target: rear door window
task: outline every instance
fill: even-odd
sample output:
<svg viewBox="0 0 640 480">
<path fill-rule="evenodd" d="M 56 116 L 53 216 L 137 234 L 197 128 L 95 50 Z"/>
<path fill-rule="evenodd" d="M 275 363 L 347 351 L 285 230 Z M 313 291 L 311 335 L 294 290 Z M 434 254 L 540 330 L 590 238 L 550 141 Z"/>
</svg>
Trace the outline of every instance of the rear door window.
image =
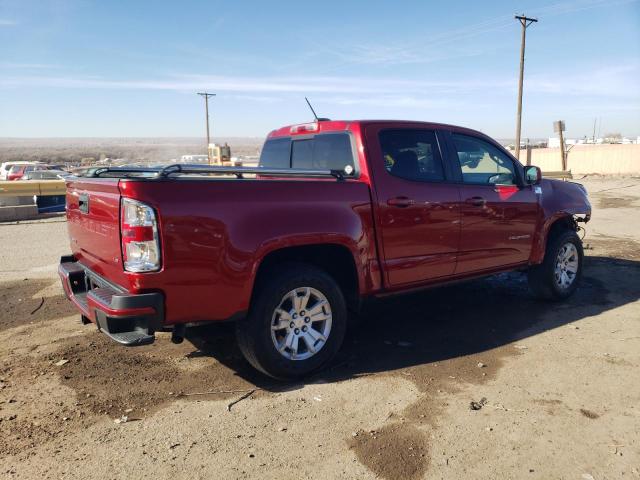
<svg viewBox="0 0 640 480">
<path fill-rule="evenodd" d="M 442 161 L 435 132 L 431 130 L 409 129 L 399 129 L 397 130 L 384 130 L 379 133 L 380 144 L 383 154 L 386 169 L 392 175 L 409 180 L 418 181 L 437 182 L 445 180 Z"/>
</svg>

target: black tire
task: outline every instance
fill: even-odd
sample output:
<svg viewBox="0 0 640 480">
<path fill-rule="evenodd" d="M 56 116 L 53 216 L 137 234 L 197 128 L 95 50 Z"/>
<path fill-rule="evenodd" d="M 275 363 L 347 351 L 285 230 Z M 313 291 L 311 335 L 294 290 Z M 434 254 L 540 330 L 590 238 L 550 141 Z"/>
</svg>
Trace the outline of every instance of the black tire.
<svg viewBox="0 0 640 480">
<path fill-rule="evenodd" d="M 256 287 L 249 313 L 246 318 L 236 323 L 236 337 L 241 351 L 248 362 L 257 369 L 267 375 L 280 380 L 288 380 L 304 377 L 326 365 L 337 353 L 343 342 L 348 318 L 346 303 L 342 292 L 336 281 L 324 271 L 313 266 L 301 263 L 278 266 L 277 270 L 264 276 L 262 281 Z M 322 293 L 330 304 L 331 312 L 331 329 L 323 346 L 310 358 L 302 360 L 292 360 L 282 355 L 276 348 L 271 336 L 271 325 L 274 312 L 285 295 L 293 290 L 302 287 L 310 287 Z"/>
<path fill-rule="evenodd" d="M 571 230 L 563 230 L 549 239 L 547 245 L 543 262 L 530 268 L 528 272 L 528 281 L 530 289 L 536 297 L 547 300 L 557 301 L 565 299 L 572 295 L 577 288 L 582 276 L 583 262 L 583 250 L 582 243 L 576 232 Z M 576 248 L 578 255 L 578 268 L 575 277 L 570 285 L 563 289 L 556 281 L 555 271 L 556 263 L 560 250 L 566 243 L 572 243 Z"/>
</svg>

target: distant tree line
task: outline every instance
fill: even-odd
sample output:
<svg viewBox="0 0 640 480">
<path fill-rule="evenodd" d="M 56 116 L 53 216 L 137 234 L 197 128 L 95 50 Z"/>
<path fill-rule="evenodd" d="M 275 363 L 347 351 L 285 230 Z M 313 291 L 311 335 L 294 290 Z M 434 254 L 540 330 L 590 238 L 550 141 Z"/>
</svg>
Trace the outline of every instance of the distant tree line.
<svg viewBox="0 0 640 480">
<path fill-rule="evenodd" d="M 75 139 L 66 143 L 60 139 L 47 140 L 43 139 L 35 139 L 31 140 L 23 139 L 16 140 L 6 139 L 0 139 L 0 162 L 13 161 L 38 161 L 48 163 L 69 163 L 76 164 L 87 163 L 104 158 L 117 159 L 123 158 L 131 162 L 164 162 L 172 159 L 176 159 L 183 155 L 200 154 L 207 154 L 201 141 L 170 141 L 142 139 L 138 141 L 131 139 L 124 139 L 119 144 L 117 139 L 86 141 Z M 256 140 L 249 139 L 242 144 L 229 143 L 232 147 L 232 155 L 254 155 L 258 152 L 260 143 Z"/>
</svg>

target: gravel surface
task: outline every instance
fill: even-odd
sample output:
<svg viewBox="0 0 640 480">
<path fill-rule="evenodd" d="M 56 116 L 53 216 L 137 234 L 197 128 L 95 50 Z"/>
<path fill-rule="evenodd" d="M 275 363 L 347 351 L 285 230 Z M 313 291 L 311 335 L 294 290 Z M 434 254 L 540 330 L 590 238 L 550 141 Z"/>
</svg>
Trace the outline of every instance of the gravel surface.
<svg viewBox="0 0 640 480">
<path fill-rule="evenodd" d="M 229 325 L 192 329 L 183 345 L 173 345 L 162 332 L 155 344 L 130 350 L 112 343 L 90 326 L 84 326 L 63 296 L 56 274 L 58 258 L 69 251 L 64 218 L 0 225 L 0 478 L 169 479 L 253 478 L 257 479 L 342 478 L 426 479 L 457 478 L 606 479 L 640 477 L 640 178 L 587 178 L 581 181 L 589 188 L 594 209 L 593 221 L 587 224 L 585 274 L 581 289 L 567 302 L 555 305 L 531 299 L 523 274 L 504 274 L 465 284 L 387 300 L 363 315 L 363 328 L 349 339 L 330 369 L 300 384 L 279 384 L 256 373 L 242 360 Z"/>
</svg>

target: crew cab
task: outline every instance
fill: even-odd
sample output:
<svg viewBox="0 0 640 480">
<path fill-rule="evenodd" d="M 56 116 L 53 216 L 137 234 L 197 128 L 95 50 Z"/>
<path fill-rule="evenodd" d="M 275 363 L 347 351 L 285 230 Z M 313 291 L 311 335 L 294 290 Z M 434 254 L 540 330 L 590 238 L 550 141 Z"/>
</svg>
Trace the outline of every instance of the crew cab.
<svg viewBox="0 0 640 480">
<path fill-rule="evenodd" d="M 410 121 L 318 121 L 276 129 L 266 137 L 258 167 L 219 167 L 203 165 L 171 165 L 164 167 L 97 168 L 86 176 L 67 178 L 66 206 L 71 253 L 60 260 L 59 272 L 66 295 L 77 306 L 85 323 L 92 323 L 117 342 L 130 346 L 154 342 L 155 332 L 171 329 L 173 342 L 181 342 L 187 327 L 202 322 L 235 321 L 239 346 L 249 363 L 270 376 L 283 379 L 301 377 L 326 365 L 341 347 L 350 314 L 359 311 L 367 300 L 512 270 L 527 271 L 532 292 L 545 299 L 562 300 L 573 293 L 581 278 L 583 253 L 578 223 L 590 220 L 591 208 L 585 189 L 579 184 L 542 178 L 537 166 L 523 166 L 497 142 L 477 131 L 450 125 Z"/>
</svg>

